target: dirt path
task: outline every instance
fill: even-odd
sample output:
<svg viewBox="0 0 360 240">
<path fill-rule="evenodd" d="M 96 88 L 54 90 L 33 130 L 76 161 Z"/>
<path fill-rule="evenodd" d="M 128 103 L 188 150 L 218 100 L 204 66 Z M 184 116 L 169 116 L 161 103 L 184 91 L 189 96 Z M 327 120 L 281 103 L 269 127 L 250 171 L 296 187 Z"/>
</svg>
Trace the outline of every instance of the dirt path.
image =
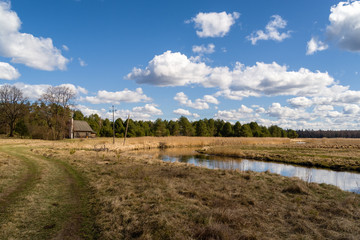
<svg viewBox="0 0 360 240">
<path fill-rule="evenodd" d="M 18 174 L 15 180 L 2 188 L 0 195 L 0 239 L 94 239 L 94 227 L 93 214 L 91 214 L 91 207 L 88 200 L 90 192 L 86 185 L 86 181 L 69 165 L 59 160 L 36 155 L 26 148 L 11 146 L 2 146 L 0 149 L 1 154 L 0 158 L 6 156 L 20 163 L 18 168 L 26 169 L 26 173 Z"/>
</svg>

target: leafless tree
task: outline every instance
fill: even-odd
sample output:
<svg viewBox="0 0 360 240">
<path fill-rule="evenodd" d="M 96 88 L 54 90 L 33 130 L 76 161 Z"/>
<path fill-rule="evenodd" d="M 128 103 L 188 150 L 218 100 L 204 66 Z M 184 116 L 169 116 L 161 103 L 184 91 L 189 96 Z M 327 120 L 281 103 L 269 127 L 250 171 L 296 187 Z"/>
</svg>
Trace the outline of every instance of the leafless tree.
<svg viewBox="0 0 360 240">
<path fill-rule="evenodd" d="M 20 89 L 19 89 L 14 86 L 6 85 L 0 86 L 0 122 L 9 126 L 10 131 L 9 136 L 13 138 L 16 123 L 19 119 L 25 115 L 25 103 L 27 100 L 23 95 Z"/>
<path fill-rule="evenodd" d="M 70 117 L 70 108 L 72 105 L 72 100 L 75 98 L 76 94 L 72 89 L 66 86 L 50 86 L 46 91 L 39 100 L 42 104 L 43 116 L 46 120 L 49 128 L 52 132 L 53 139 L 60 139 L 64 138 L 67 132 L 67 123 Z"/>
<path fill-rule="evenodd" d="M 76 94 L 73 90 L 66 86 L 52 86 L 47 89 L 47 90 L 41 97 L 41 101 L 48 105 L 55 104 L 64 108 L 70 107 L 73 103 L 71 101 L 75 98 Z"/>
</svg>

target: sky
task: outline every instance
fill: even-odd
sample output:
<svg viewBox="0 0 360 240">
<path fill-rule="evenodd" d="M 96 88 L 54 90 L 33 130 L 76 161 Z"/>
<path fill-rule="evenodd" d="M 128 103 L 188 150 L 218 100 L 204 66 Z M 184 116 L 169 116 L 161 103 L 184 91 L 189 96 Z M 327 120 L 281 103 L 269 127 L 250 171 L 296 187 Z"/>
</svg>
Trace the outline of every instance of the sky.
<svg viewBox="0 0 360 240">
<path fill-rule="evenodd" d="M 8 1 L 0 0 L 0 85 L 9 84 L 18 87 L 30 101 L 37 101 L 49 86 L 67 86 L 75 92 L 74 108 L 80 110 L 86 115 L 97 113 L 104 118 L 112 118 L 111 105 L 115 105 L 116 117 L 126 118 L 128 114 L 135 120 L 154 120 L 158 118 L 172 120 L 185 116 L 191 121 L 207 118 L 221 119 L 231 122 L 247 123 L 253 121 L 266 126 L 277 125 L 284 128 L 301 129 L 360 129 L 360 1 L 266 0 L 250 1 L 182 0 L 164 1 L 134 0 L 130 1 L 118 0 L 18 0 Z"/>
</svg>

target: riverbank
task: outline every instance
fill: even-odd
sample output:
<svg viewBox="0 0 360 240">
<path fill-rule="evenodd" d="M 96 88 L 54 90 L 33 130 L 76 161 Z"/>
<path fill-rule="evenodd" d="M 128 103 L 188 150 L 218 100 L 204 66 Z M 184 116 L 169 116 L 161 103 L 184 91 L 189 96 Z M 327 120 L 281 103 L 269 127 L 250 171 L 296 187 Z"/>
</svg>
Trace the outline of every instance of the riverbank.
<svg viewBox="0 0 360 240">
<path fill-rule="evenodd" d="M 252 159 L 257 160 L 278 162 L 298 165 L 336 170 L 337 171 L 353 171 L 360 172 L 360 145 L 352 143 L 350 144 L 319 144 L 319 142 L 311 143 L 312 142 L 306 143 L 301 141 L 300 144 L 272 145 L 247 145 L 225 146 L 216 146 L 206 147 L 198 151 L 199 152 L 212 155 L 228 157 L 233 157 L 245 159 Z"/>
</svg>

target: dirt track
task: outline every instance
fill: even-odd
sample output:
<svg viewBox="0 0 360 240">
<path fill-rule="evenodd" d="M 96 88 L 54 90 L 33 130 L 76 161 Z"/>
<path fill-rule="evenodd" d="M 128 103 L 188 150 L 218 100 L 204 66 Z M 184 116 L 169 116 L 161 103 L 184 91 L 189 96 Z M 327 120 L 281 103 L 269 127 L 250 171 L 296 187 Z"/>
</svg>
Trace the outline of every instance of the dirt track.
<svg viewBox="0 0 360 240">
<path fill-rule="evenodd" d="M 30 149 L 11 146 L 2 146 L 0 149 L 2 161 L 5 158 L 17 160 L 18 164 L 15 168 L 21 168 L 26 169 L 25 173 L 18 174 L 13 181 L 8 182 L 6 186 L 1 186 L 0 199 L 0 239 L 93 239 L 93 223 L 89 205 L 87 199 L 89 192 L 83 178 L 70 166 L 61 161 L 34 154 Z M 9 178 L 14 177 L 12 172 L 7 172 L 3 165 L 0 165 L 0 169 L 2 171 L 2 178 Z"/>
</svg>

